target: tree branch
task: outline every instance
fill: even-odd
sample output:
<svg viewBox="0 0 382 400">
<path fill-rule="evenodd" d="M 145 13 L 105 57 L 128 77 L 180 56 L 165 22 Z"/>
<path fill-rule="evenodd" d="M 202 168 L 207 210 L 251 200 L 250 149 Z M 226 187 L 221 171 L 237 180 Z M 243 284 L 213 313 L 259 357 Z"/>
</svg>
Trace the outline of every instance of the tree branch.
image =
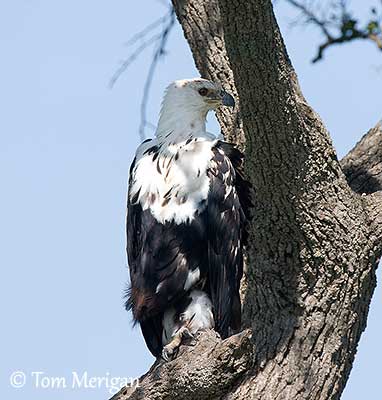
<svg viewBox="0 0 382 400">
<path fill-rule="evenodd" d="M 167 13 L 159 18 L 139 32 L 126 42 L 126 46 L 130 47 L 138 44 L 135 50 L 122 62 L 120 66 L 113 75 L 109 83 L 111 89 L 121 76 L 136 59 L 148 48 L 155 44 L 153 56 L 147 74 L 142 97 L 140 109 L 141 116 L 139 130 L 139 135 L 142 141 L 146 138 L 145 131 L 147 127 L 155 131 L 155 127 L 147 118 L 147 106 L 149 98 L 152 81 L 159 61 L 166 53 L 166 47 L 169 36 L 175 23 L 175 13 L 173 8 L 170 3 L 164 2 L 169 9 Z M 155 32 L 159 26 L 161 28 L 159 32 Z"/>
<path fill-rule="evenodd" d="M 382 51 L 382 15 L 378 15 L 377 8 L 372 8 L 370 19 L 367 24 L 360 28 L 357 27 L 359 21 L 353 18 L 348 8 L 348 4 L 346 0 L 339 0 L 330 5 L 329 4 L 325 7 L 327 15 L 331 14 L 330 17 L 319 17 L 317 11 L 315 11 L 312 2 L 307 1 L 287 0 L 286 1 L 301 12 L 303 17 L 307 23 L 311 23 L 320 29 L 325 37 L 325 41 L 318 48 L 317 56 L 311 61 L 314 63 L 322 59 L 326 49 L 334 45 L 345 43 L 360 39 L 372 41 L 376 44 L 378 49 Z"/>
<path fill-rule="evenodd" d="M 369 217 L 369 221 L 371 230 L 371 235 L 370 240 L 374 245 L 373 252 L 376 256 L 376 265 L 378 265 L 382 254 L 382 191 L 378 191 L 369 195 L 365 200 L 368 213 Z"/>
<path fill-rule="evenodd" d="M 378 49 L 382 51 L 382 38 L 375 34 L 369 34 L 371 33 L 361 31 L 357 29 L 353 28 L 350 32 L 346 34 L 342 34 L 336 37 L 328 36 L 325 42 L 319 46 L 317 54 L 313 59 L 312 62 L 315 63 L 323 59 L 324 51 L 328 48 L 334 45 L 341 44 L 361 39 L 364 40 L 370 40 L 376 43 Z"/>
<path fill-rule="evenodd" d="M 302 12 L 303 16 L 307 19 L 307 22 L 311 22 L 321 29 L 323 33 L 327 38 L 331 38 L 331 35 L 327 26 L 327 21 L 325 20 L 320 19 L 307 5 L 299 2 L 295 0 L 285 0 L 289 3 Z"/>
<path fill-rule="evenodd" d="M 382 190 L 382 120 L 373 128 L 369 130 L 356 145 L 341 161 L 341 165 L 350 186 L 356 193 L 361 193 L 370 194 Z"/>
<path fill-rule="evenodd" d="M 370 241 L 374 243 L 375 247 L 373 251 L 378 256 L 382 251 L 382 121 L 369 131 L 341 161 L 341 165 L 350 186 L 354 192 L 367 196 L 363 198 L 369 218 L 370 230 L 371 234 Z"/>
<path fill-rule="evenodd" d="M 137 388 L 124 388 L 109 400 L 167 399 L 190 400 L 209 400 L 218 397 L 234 385 L 251 367 L 253 363 L 253 354 L 250 329 L 222 341 L 214 331 L 203 332 L 199 337 L 195 346 L 182 346 L 179 355 L 175 360 L 168 362 L 156 361 L 148 373 L 141 377 Z"/>
</svg>

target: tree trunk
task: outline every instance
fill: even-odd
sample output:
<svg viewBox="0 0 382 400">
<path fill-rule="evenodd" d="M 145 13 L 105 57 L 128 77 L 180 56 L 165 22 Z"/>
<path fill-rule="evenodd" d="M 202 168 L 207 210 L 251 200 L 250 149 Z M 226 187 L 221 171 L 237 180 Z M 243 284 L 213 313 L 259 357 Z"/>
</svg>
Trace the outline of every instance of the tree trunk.
<svg viewBox="0 0 382 400">
<path fill-rule="evenodd" d="M 243 314 L 243 332 L 222 341 L 212 333 L 201 335 L 195 347 L 183 347 L 177 359 L 168 363 L 157 362 L 142 379 L 139 389 L 122 389 L 113 399 L 257 399 L 339 399 L 350 372 L 360 336 L 366 325 L 369 304 L 375 285 L 375 272 L 382 250 L 382 194 L 378 192 L 382 187 L 382 129 L 380 124 L 373 128 L 343 160 L 339 162 L 329 136 L 320 118 L 309 106 L 300 91 L 296 75 L 289 59 L 269 0 L 172 0 L 201 76 L 222 82 L 224 87 L 234 93 L 240 104 L 233 116 L 224 110 L 217 114 L 226 138 L 245 148 L 247 175 L 254 187 L 254 207 L 245 274 L 242 286 Z"/>
</svg>

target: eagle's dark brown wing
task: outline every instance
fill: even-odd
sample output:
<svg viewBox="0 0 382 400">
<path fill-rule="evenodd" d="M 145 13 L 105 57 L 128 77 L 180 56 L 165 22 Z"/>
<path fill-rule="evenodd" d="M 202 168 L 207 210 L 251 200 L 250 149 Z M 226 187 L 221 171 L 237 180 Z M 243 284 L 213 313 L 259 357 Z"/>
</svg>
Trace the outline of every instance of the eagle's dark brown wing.
<svg viewBox="0 0 382 400">
<path fill-rule="evenodd" d="M 211 299 L 213 304 L 215 324 L 215 328 L 223 338 L 229 336 L 229 327 L 234 331 L 240 330 L 241 318 L 241 308 L 239 292 L 241 278 L 243 271 L 243 248 L 247 238 L 246 227 L 249 216 L 249 211 L 251 204 L 249 183 L 243 179 L 241 167 L 242 169 L 243 154 L 231 144 L 219 141 L 216 146 L 212 149 L 214 154 L 209 172 L 210 182 L 210 188 L 207 201 L 208 247 L 208 278 Z"/>
<path fill-rule="evenodd" d="M 159 356 L 162 348 L 161 338 L 163 313 L 182 298 L 188 290 L 186 283 L 189 272 L 199 268 L 201 280 L 207 273 L 207 254 L 206 225 L 202 214 L 198 215 L 190 222 L 179 224 L 172 222 L 161 223 L 157 221 L 149 209 L 143 210 L 139 203 L 134 203 L 128 198 L 127 213 L 127 251 L 130 274 L 130 287 L 127 295 L 126 308 L 132 310 L 134 321 L 139 322 L 147 345 L 154 356 Z"/>
</svg>

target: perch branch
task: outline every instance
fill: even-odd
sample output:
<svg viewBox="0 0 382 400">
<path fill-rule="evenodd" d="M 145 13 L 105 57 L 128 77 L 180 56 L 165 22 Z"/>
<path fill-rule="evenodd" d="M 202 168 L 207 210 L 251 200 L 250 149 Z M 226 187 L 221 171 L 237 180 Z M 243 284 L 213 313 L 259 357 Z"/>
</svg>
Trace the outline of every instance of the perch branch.
<svg viewBox="0 0 382 400">
<path fill-rule="evenodd" d="M 182 346 L 179 355 L 175 360 L 168 362 L 159 360 L 154 363 L 149 372 L 140 378 L 138 387 L 124 388 L 109 400 L 165 399 L 188 400 L 205 400 L 217 398 L 231 387 L 251 368 L 253 361 L 253 347 L 251 341 L 251 331 L 247 330 L 222 341 L 214 331 L 206 331 L 200 335 L 195 346 Z"/>
</svg>

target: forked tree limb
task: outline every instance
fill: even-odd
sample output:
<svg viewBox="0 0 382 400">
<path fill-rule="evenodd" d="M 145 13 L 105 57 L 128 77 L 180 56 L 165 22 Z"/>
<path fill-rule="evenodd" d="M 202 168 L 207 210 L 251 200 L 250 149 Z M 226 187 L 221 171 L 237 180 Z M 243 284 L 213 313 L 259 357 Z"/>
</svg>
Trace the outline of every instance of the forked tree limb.
<svg viewBox="0 0 382 400">
<path fill-rule="evenodd" d="M 119 395 L 113 399 L 252 399 L 261 400 L 302 399 L 339 399 L 351 369 L 360 336 L 366 325 L 369 304 L 375 285 L 375 272 L 381 253 L 381 197 L 379 192 L 364 196 L 358 193 L 354 182 L 366 182 L 369 172 L 374 175 L 380 151 L 373 147 L 380 139 L 380 128 L 372 130 L 340 164 L 325 126 L 303 97 L 294 71 L 289 59 L 269 0 L 172 0 L 201 76 L 219 81 L 239 99 L 240 107 L 233 116 L 222 111 L 217 116 L 227 138 L 246 149 L 246 172 L 254 187 L 254 216 L 250 231 L 250 244 L 247 250 L 247 267 L 242 285 L 243 327 L 250 329 L 251 336 L 235 336 L 222 342 L 210 335 L 201 338 L 195 349 L 184 349 L 177 359 L 167 364 L 155 365 L 142 381 L 143 390 Z M 235 365 L 227 362 L 235 354 L 240 354 L 241 373 L 237 374 Z M 368 165 L 361 174 L 361 164 Z"/>
</svg>

